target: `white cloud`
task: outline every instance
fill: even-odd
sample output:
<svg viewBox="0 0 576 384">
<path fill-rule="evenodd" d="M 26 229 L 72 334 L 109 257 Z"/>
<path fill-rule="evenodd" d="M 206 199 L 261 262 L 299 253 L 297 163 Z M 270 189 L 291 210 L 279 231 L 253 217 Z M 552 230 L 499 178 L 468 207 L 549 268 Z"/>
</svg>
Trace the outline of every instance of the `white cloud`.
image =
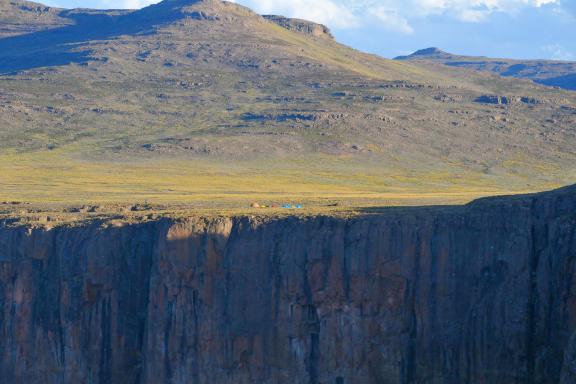
<svg viewBox="0 0 576 384">
<path fill-rule="evenodd" d="M 480 22 L 488 20 L 491 15 L 498 12 L 513 13 L 528 8 L 537 8 L 548 5 L 560 5 L 562 0 L 238 0 L 236 1 L 250 7 L 261 13 L 277 13 L 292 17 L 302 18 L 326 24 L 335 28 L 350 28 L 362 26 L 370 21 L 376 19 L 381 27 L 402 34 L 412 34 L 414 30 L 409 21 L 434 15 L 444 16 L 466 22 Z"/>
<path fill-rule="evenodd" d="M 405 34 L 409 35 L 414 33 L 414 29 L 412 27 L 409 23 L 407 19 L 401 16 L 394 10 L 393 10 L 381 6 L 377 7 L 369 8 L 369 13 L 378 19 L 381 26 L 387 29 L 396 31 Z"/>
<path fill-rule="evenodd" d="M 425 17 L 433 15 L 442 15 L 450 17 L 466 22 L 479 22 L 487 20 L 490 15 L 496 12 L 501 12 L 512 13 L 527 8 L 538 8 L 546 5 L 555 4 L 560 4 L 560 0 L 355 0 L 354 2 L 358 8 L 385 7 L 396 12 L 403 17 L 408 19 Z"/>
<path fill-rule="evenodd" d="M 356 15 L 345 5 L 345 1 L 321 0 L 242 0 L 236 1 L 252 8 L 262 14 L 276 14 L 309 20 L 329 25 L 338 28 L 347 28 L 357 26 L 359 22 Z"/>
<path fill-rule="evenodd" d="M 566 49 L 566 48 L 559 44 L 553 44 L 542 47 L 542 50 L 548 54 L 549 54 L 550 59 L 557 60 L 573 61 L 576 60 L 576 55 Z"/>
<path fill-rule="evenodd" d="M 158 0 L 103 0 L 101 1 L 103 9 L 104 8 L 127 9 L 137 9 L 153 4 L 160 2 Z"/>
</svg>

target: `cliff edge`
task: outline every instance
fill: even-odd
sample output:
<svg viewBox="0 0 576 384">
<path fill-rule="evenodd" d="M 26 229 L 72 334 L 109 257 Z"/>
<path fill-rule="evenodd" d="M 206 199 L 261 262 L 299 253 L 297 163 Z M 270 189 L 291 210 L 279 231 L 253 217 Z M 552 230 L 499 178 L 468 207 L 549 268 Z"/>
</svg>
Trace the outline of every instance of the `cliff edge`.
<svg viewBox="0 0 576 384">
<path fill-rule="evenodd" d="M 324 217 L 268 219 L 232 218 L 161 219 L 140 224 L 113 227 L 98 223 L 47 230 L 2 224 L 0 231 L 0 377 L 11 383 L 342 383 L 573 383 L 576 376 L 576 269 L 576 189 L 569 188 L 545 194 L 484 200 L 463 207 L 386 209 L 347 219 Z"/>
</svg>

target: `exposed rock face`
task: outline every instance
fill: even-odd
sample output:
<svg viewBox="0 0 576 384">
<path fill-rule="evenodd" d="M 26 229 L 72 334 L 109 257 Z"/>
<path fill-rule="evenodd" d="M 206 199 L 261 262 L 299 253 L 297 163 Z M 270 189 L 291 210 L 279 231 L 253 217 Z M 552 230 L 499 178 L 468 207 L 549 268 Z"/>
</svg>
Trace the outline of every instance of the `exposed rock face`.
<svg viewBox="0 0 576 384">
<path fill-rule="evenodd" d="M 268 20 L 277 24 L 289 30 L 317 37 L 326 37 L 332 39 L 334 38 L 330 31 L 329 28 L 321 24 L 316 23 L 305 20 L 290 18 L 274 15 L 264 15 L 263 17 Z"/>
<path fill-rule="evenodd" d="M 266 220 L 244 219 L 208 219 L 168 220 L 118 227 L 91 225 L 47 231 L 5 227 L 0 231 L 0 375 L 6 383 L 455 383 L 572 383 L 575 374 L 576 286 L 576 190 L 572 188 L 533 197 L 486 200 L 461 208 L 427 208 L 391 210 L 350 219 L 323 218 Z"/>
<path fill-rule="evenodd" d="M 543 104 L 543 100 L 536 99 L 531 97 L 513 96 L 486 95 L 483 95 L 475 99 L 475 102 L 480 103 L 488 104 L 507 105 L 517 104 L 521 103 L 525 104 L 534 105 Z"/>
<path fill-rule="evenodd" d="M 52 28 L 62 27 L 70 24 L 73 20 L 67 20 L 61 15 L 62 9 L 49 7 L 41 4 L 19 0 L 2 0 L 0 3 L 0 38 L 36 32 Z"/>
</svg>

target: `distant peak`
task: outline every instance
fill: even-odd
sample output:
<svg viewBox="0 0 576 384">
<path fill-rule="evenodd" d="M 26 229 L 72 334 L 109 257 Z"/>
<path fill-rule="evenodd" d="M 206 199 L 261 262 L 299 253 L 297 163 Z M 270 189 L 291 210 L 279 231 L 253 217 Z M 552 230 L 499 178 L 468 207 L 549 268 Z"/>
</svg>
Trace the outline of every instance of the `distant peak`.
<svg viewBox="0 0 576 384">
<path fill-rule="evenodd" d="M 232 2 L 217 0 L 165 0 L 155 4 L 151 5 L 135 12 L 133 16 L 148 19 L 154 22 L 161 21 L 172 21 L 184 18 L 190 18 L 200 20 L 231 20 L 240 17 L 245 17 L 258 16 L 248 8 Z"/>
<path fill-rule="evenodd" d="M 435 58 L 437 59 L 442 58 L 442 59 L 453 56 L 451 54 L 444 51 L 439 48 L 435 47 L 431 47 L 429 48 L 421 49 L 407 56 L 401 56 L 394 58 L 397 60 L 401 60 L 418 59 L 422 58 L 431 59 Z"/>
<path fill-rule="evenodd" d="M 165 9 L 180 10 L 184 12 L 198 10 L 220 12 L 231 12 L 244 15 L 245 16 L 252 16 L 257 15 L 251 9 L 231 1 L 215 0 L 164 0 L 156 4 L 148 7 L 147 8 L 153 9 Z"/>
<path fill-rule="evenodd" d="M 432 55 L 447 54 L 447 53 L 439 48 L 435 47 L 429 47 L 431 48 L 422 49 L 415 52 L 410 56 L 417 56 Z"/>
</svg>

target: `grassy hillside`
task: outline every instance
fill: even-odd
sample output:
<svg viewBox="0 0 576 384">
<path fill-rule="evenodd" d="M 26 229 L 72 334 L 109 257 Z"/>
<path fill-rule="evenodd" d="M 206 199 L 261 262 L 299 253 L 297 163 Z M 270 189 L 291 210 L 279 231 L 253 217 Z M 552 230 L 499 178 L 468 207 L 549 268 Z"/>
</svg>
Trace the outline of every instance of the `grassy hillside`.
<svg viewBox="0 0 576 384">
<path fill-rule="evenodd" d="M 70 24 L 55 23 L 52 29 L 0 38 L 0 201 L 65 202 L 117 202 L 146 201 L 166 203 L 190 203 L 208 207 L 245 205 L 252 201 L 305 201 L 311 204 L 396 204 L 464 202 L 479 196 L 542 190 L 575 182 L 576 98 L 573 93 L 539 86 L 527 82 L 443 67 L 425 67 L 364 54 L 338 43 L 315 27 L 262 17 L 241 6 L 217 1 L 170 0 L 140 11 L 126 12 L 45 10 Z"/>
</svg>

